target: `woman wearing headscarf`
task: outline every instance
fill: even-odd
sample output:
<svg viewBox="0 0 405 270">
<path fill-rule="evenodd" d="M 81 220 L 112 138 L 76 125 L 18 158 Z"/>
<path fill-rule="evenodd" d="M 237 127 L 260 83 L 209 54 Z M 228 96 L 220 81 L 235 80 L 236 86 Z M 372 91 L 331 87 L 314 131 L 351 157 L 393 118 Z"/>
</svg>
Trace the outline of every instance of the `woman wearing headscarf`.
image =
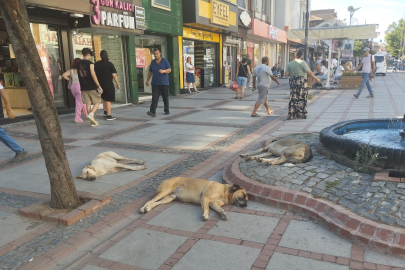
<svg viewBox="0 0 405 270">
<path fill-rule="evenodd" d="M 315 80 L 320 83 L 320 79 L 316 77 L 313 73 L 309 68 L 306 62 L 302 60 L 303 56 L 303 51 L 299 50 L 296 54 L 296 58 L 288 64 L 286 69 L 285 76 L 290 76 L 289 80 L 290 90 L 290 95 L 289 110 L 287 120 L 290 120 L 296 118 L 301 118 L 306 119 L 307 115 L 307 107 L 306 109 L 307 101 L 308 90 L 307 79 L 307 75 L 311 76 Z"/>
<path fill-rule="evenodd" d="M 111 102 L 115 102 L 115 88 L 112 80 L 116 81 L 117 89 L 120 89 L 119 80 L 118 82 L 117 72 L 114 65 L 109 60 L 108 54 L 104 49 L 100 53 L 101 60 L 96 62 L 94 67 L 96 75 L 100 85 L 103 90 L 101 97 L 103 99 L 104 117 L 108 120 L 115 120 L 116 118 L 111 115 Z"/>
</svg>

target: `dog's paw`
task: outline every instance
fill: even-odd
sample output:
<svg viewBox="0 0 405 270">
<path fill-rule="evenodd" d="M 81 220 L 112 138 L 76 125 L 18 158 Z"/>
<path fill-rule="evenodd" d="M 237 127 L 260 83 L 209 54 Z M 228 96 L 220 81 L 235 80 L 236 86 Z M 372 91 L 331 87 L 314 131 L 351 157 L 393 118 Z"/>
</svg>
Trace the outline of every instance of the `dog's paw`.
<svg viewBox="0 0 405 270">
<path fill-rule="evenodd" d="M 208 222 L 208 217 L 205 217 L 203 214 L 202 219 L 202 221 L 206 222 L 207 220 Z"/>
<path fill-rule="evenodd" d="M 140 214 L 144 214 L 145 212 L 145 208 L 143 207 L 139 209 Z"/>
<path fill-rule="evenodd" d="M 140 165 L 144 165 L 145 163 L 145 161 L 144 160 L 140 160 L 139 163 Z"/>
<path fill-rule="evenodd" d="M 143 170 L 148 168 L 145 166 L 141 166 L 142 171 Z"/>
<path fill-rule="evenodd" d="M 245 158 L 249 155 L 245 154 L 240 154 L 239 156 L 242 158 Z"/>
<path fill-rule="evenodd" d="M 263 163 L 264 162 L 262 158 L 256 158 L 256 161 L 259 163 Z"/>
<path fill-rule="evenodd" d="M 220 217 L 223 221 L 227 221 L 228 219 L 227 214 L 224 212 L 222 212 Z"/>
</svg>

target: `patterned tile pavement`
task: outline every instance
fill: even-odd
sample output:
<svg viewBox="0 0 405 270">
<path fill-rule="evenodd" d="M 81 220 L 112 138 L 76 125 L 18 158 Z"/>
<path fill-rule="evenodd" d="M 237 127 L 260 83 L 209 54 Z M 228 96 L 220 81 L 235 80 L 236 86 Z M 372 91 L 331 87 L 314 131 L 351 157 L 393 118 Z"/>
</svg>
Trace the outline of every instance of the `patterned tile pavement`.
<svg viewBox="0 0 405 270">
<path fill-rule="evenodd" d="M 356 105 L 348 99 L 354 90 L 343 91 L 339 90 L 312 92 L 315 96 L 309 106 L 310 116 L 307 120 L 284 122 L 288 96 L 287 81 L 283 81 L 283 85 L 272 89 L 269 94 L 270 103 L 277 109 L 274 117 L 262 117 L 251 123 L 245 100 L 254 102 L 256 93 L 245 95 L 246 99 L 239 105 L 233 98 L 234 94 L 226 89 L 216 89 L 200 94 L 171 99 L 176 108 L 169 117 L 158 115 L 157 120 L 145 118 L 148 105 L 130 106 L 115 110 L 123 120 L 101 125 L 97 131 L 84 125 L 67 129 L 64 135 L 65 143 L 75 143 L 67 147 L 101 149 L 107 148 L 119 153 L 124 150 L 130 152 L 159 153 L 162 159 L 169 155 L 179 155 L 179 158 L 144 175 L 134 176 L 124 184 L 106 191 L 104 195 L 113 196 L 110 204 L 72 226 L 65 226 L 44 222 L 36 223 L 34 230 L 0 247 L 0 269 L 203 269 L 293 269 L 297 267 L 301 269 L 405 269 L 404 260 L 366 250 L 339 237 L 300 215 L 252 202 L 245 209 L 228 206 L 224 207 L 231 218 L 225 223 L 215 214 L 206 222 L 199 221 L 199 207 L 177 202 L 157 207 L 147 215 L 139 215 L 137 211 L 153 194 L 157 186 L 162 180 L 179 175 L 207 179 L 213 176 L 217 182 L 222 169 L 232 164 L 238 153 L 251 148 L 268 137 L 300 132 L 319 131 L 323 125 L 327 125 L 323 115 L 342 99 L 346 102 L 339 105 L 347 109 L 336 118 L 344 119 L 352 115 L 351 109 Z M 212 133 L 224 126 L 237 129 L 211 143 L 207 141 L 204 146 L 195 134 L 190 140 L 201 147 L 193 149 L 183 148 L 183 142 L 172 142 L 170 146 L 117 142 L 116 138 L 125 136 L 135 138 L 138 132 L 157 126 L 163 129 L 162 136 L 173 131 L 169 128 L 172 124 L 193 126 L 212 127 Z M 35 127 L 32 122 L 4 126 L 6 130 L 18 138 L 28 138 L 35 141 Z M 39 152 L 34 152 L 35 157 L 25 159 L 19 164 L 1 163 L 0 174 L 7 176 L 11 169 L 23 166 L 27 168 L 43 155 Z M 0 192 L 22 196 L 43 200 L 47 198 L 45 194 L 21 191 L 17 184 L 14 189 L 2 188 L 3 176 L 0 180 Z M 0 210 L 9 213 L 5 218 L 16 215 L 19 205 L 12 204 L 16 197 L 0 201 Z M 85 166 L 93 157 L 90 150 L 88 155 L 73 156 L 72 170 L 77 170 Z M 363 102 L 370 118 L 379 107 L 378 102 L 368 99 Z M 235 111 L 237 116 L 226 121 L 216 119 L 225 111 Z M 62 126 L 70 127 L 71 116 L 62 116 L 61 120 Z M 377 82 L 376 86 L 387 84 L 391 87 L 390 75 Z M 46 171 L 30 166 L 40 176 L 46 176 Z M 301 237 L 300 231 L 311 233 L 317 237 Z M 17 179 L 22 186 L 26 180 L 37 181 L 35 177 L 31 179 Z M 127 174 L 116 174 L 116 178 L 131 177 Z M 398 91 L 390 89 L 391 96 L 396 97 Z M 93 185 L 102 185 L 102 181 L 95 181 Z M 328 120 L 329 125 L 339 120 Z M 172 217 L 183 222 L 177 224 Z M 159 245 L 166 248 L 159 250 Z"/>
</svg>

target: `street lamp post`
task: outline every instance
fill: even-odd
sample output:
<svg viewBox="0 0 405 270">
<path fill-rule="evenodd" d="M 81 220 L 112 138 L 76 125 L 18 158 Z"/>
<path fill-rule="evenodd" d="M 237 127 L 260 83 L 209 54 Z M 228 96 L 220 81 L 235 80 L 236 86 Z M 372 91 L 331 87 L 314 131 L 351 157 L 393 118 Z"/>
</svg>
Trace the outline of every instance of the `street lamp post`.
<svg viewBox="0 0 405 270">
<path fill-rule="evenodd" d="M 308 31 L 309 25 L 309 0 L 306 0 L 306 4 L 305 27 L 305 46 L 304 57 L 304 61 L 307 62 L 309 51 Z"/>
<path fill-rule="evenodd" d="M 353 6 L 349 6 L 348 9 L 348 10 L 350 13 L 350 26 L 352 23 L 352 17 L 354 13 L 355 12 L 360 9 L 360 7 L 358 8 L 354 8 Z"/>
</svg>

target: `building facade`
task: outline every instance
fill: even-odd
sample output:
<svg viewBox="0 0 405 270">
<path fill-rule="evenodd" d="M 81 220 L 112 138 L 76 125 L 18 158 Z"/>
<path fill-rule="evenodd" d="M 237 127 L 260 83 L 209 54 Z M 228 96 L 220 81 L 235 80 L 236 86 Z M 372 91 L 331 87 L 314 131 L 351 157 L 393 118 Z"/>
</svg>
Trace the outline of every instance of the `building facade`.
<svg viewBox="0 0 405 270">
<path fill-rule="evenodd" d="M 82 58 L 81 50 L 86 47 L 92 49 L 95 53 L 93 62 L 100 60 L 100 50 L 107 50 L 110 60 L 116 67 L 121 89 L 116 89 L 116 103 L 137 103 L 140 95 L 151 95 L 151 86 L 146 87 L 145 83 L 150 63 L 153 59 L 153 48 L 161 49 L 163 57 L 168 59 L 172 67 L 172 72 L 169 77 L 171 95 L 178 95 L 180 91 L 180 56 L 179 43 L 183 34 L 182 11 L 182 0 L 128 0 L 122 1 L 100 0 L 27 0 L 27 9 L 32 33 L 54 100 L 58 113 L 71 112 L 74 108 L 74 99 L 68 88 L 68 83 L 60 76 L 66 71 L 70 69 L 70 63 L 76 58 Z M 11 107 L 17 114 L 16 121 L 26 117 L 33 117 L 30 102 L 9 41 L 4 21 L 0 18 L 0 38 L 2 50 L 0 57 L 2 64 L 0 68 L 0 82 L 6 89 L 10 98 Z M 0 108 L 0 118 L 4 118 L 3 108 Z"/>
<path fill-rule="evenodd" d="M 195 74 L 196 86 L 200 88 L 208 88 L 221 86 L 224 82 L 229 80 L 229 66 L 232 66 L 232 57 L 227 57 L 233 53 L 227 51 L 229 42 L 233 44 L 231 36 L 238 33 L 238 23 L 237 19 L 238 13 L 238 8 L 234 1 L 212 0 L 183 0 L 183 30 L 181 74 L 182 88 L 187 88 L 185 63 L 187 58 L 190 57 L 192 62 L 195 67 Z M 226 37 L 227 44 L 225 47 L 223 37 Z"/>
</svg>

